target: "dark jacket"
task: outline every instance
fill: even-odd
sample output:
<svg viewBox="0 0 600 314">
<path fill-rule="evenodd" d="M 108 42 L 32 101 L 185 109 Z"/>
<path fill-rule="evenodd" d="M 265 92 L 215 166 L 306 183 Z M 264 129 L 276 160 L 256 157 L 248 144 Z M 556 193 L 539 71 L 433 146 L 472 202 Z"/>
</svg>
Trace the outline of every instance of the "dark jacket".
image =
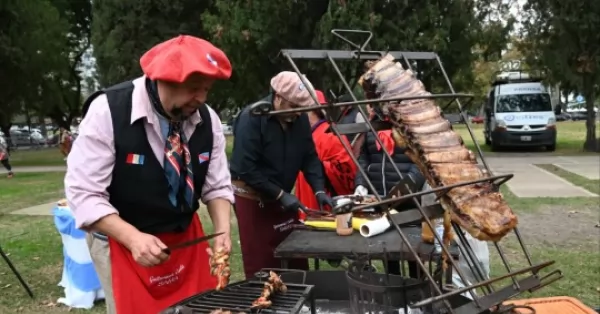
<svg viewBox="0 0 600 314">
<path fill-rule="evenodd" d="M 367 137 L 363 145 L 359 159 L 360 166 L 366 173 L 371 182 L 374 186 L 376 190 L 375 192 L 382 196 L 386 196 L 390 190 L 400 181 L 400 177 L 395 170 L 393 166 L 382 150 L 378 150 L 375 136 L 372 132 L 368 132 Z M 404 148 L 395 147 L 391 156 L 398 169 L 404 177 L 409 174 L 414 178 L 415 186 L 410 188 L 416 190 L 412 192 L 419 191 L 426 180 L 417 167 L 408 156 L 404 154 Z M 359 185 L 369 188 L 361 174 L 357 171 L 355 183 L 357 187 Z"/>
<path fill-rule="evenodd" d="M 230 169 L 233 180 L 241 180 L 269 199 L 275 199 L 282 190 L 288 193 L 292 190 L 299 172 L 302 171 L 314 191 L 324 191 L 324 179 L 322 165 L 316 152 L 309 121 L 306 114 L 300 115 L 297 120 L 290 124 L 287 130 L 283 130 L 281 125 L 275 116 L 254 116 L 250 114 L 249 105 L 241 111 L 234 123 L 234 146 L 230 163 Z M 272 101 L 272 97 L 270 96 L 262 100 Z"/>
</svg>

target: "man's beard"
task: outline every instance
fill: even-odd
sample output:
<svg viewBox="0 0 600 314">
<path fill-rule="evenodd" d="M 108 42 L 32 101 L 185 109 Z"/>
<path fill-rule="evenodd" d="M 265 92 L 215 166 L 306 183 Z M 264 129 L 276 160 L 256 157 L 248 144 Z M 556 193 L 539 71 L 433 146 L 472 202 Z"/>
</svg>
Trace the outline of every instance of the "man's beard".
<svg viewBox="0 0 600 314">
<path fill-rule="evenodd" d="M 181 121 L 185 120 L 195 113 L 198 109 L 196 109 L 190 113 L 188 114 L 187 114 L 183 111 L 182 107 L 173 106 L 173 108 L 169 111 L 169 115 L 170 113 L 172 119 L 177 121 Z"/>
</svg>

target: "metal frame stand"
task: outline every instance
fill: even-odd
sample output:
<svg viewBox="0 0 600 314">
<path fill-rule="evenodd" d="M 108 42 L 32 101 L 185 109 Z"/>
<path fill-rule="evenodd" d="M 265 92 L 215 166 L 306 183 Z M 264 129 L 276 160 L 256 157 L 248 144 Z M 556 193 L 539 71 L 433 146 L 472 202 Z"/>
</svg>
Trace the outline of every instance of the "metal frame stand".
<svg viewBox="0 0 600 314">
<path fill-rule="evenodd" d="M 433 52 L 378 51 L 364 50 L 373 36 L 370 31 L 344 30 L 332 30 L 332 34 L 352 46 L 356 50 L 282 50 L 280 54 L 285 57 L 304 83 L 308 84 L 293 61 L 298 59 L 319 60 L 328 60 L 336 71 L 346 90 L 353 98 L 353 102 L 333 103 L 324 106 L 319 104 L 312 90 L 310 91 L 316 105 L 302 108 L 274 111 L 270 103 L 260 102 L 252 105 L 251 113 L 257 115 L 273 115 L 297 112 L 307 112 L 315 110 L 327 110 L 330 129 L 340 140 L 344 134 L 360 132 L 372 132 L 380 146 L 384 147 L 376 132 L 382 129 L 381 125 L 374 126 L 369 120 L 367 115 L 359 105 L 364 104 L 375 104 L 417 99 L 449 99 L 448 104 L 442 110 L 456 100 L 463 121 L 468 121 L 459 98 L 473 99 L 471 95 L 456 93 L 438 55 Z M 424 207 L 420 203 L 420 196 L 436 192 L 439 198 L 455 187 L 487 182 L 493 185 L 495 189 L 513 177 L 512 174 L 493 176 L 470 126 L 466 123 L 470 135 L 474 143 L 480 160 L 488 174 L 486 178 L 435 188 L 425 192 L 411 191 L 408 182 L 412 179 L 403 177 L 401 173 L 386 150 L 382 150 L 401 179 L 395 188 L 403 192 L 401 196 L 392 195 L 382 198 L 377 194 L 377 203 L 360 206 L 346 205 L 346 208 L 335 208 L 339 211 L 356 211 L 369 207 L 380 206 L 388 213 L 395 205 L 411 198 L 418 208 L 395 215 L 387 215 L 398 233 L 403 243 L 407 247 L 433 288 L 434 296 L 413 304 L 412 307 L 422 307 L 432 304 L 437 308 L 445 307 L 447 313 L 468 314 L 485 312 L 495 307 L 499 308 L 504 301 L 526 291 L 533 292 L 563 277 L 560 270 L 555 270 L 544 276 L 540 276 L 539 271 L 553 264 L 554 261 L 534 264 L 518 229 L 513 230 L 529 266 L 518 270 L 513 270 L 499 243 L 493 242 L 507 273 L 492 279 L 486 278 L 472 249 L 468 243 L 459 225 L 452 223 L 453 229 L 465 247 L 460 247 L 461 258 L 466 258 L 467 263 L 477 278 L 477 283 L 461 289 L 452 289 L 449 282 L 444 282 L 444 276 L 433 276 L 412 247 L 400 226 L 412 222 L 424 221 L 434 231 L 431 219 L 440 217 L 445 210 L 438 204 Z M 436 61 L 451 93 L 412 97 L 399 97 L 380 99 L 357 100 L 348 82 L 341 73 L 335 60 L 376 60 L 390 53 L 395 59 L 403 61 L 409 70 L 413 70 L 410 61 L 425 60 Z M 339 125 L 329 117 L 338 109 L 346 106 L 358 106 L 359 113 L 364 117 L 365 123 Z M 453 308 L 448 300 L 452 296 L 475 290 L 480 288 L 483 295 L 478 295 L 470 302 Z M 345 149 L 365 179 L 370 189 L 375 190 L 363 169 L 358 166 L 358 161 L 351 148 L 345 141 L 341 141 Z M 354 33 L 369 35 L 367 39 L 361 44 L 354 43 L 341 34 Z M 466 284 L 465 276 L 452 258 L 447 258 L 453 269 Z M 434 232 L 435 239 L 442 244 L 442 251 L 445 256 L 451 256 L 448 246 L 444 244 L 441 238 Z M 493 284 L 509 277 L 511 284 L 496 288 Z M 401 126 L 397 122 L 393 121 L 386 128 Z M 516 276 L 530 273 L 524 280 Z"/>
<path fill-rule="evenodd" d="M 0 244 L 0 254 L 6 263 L 17 278 L 30 297 L 30 298 L 34 298 L 34 297 L 33 293 L 28 285 L 24 280 L 13 264 L 5 253 Z"/>
</svg>

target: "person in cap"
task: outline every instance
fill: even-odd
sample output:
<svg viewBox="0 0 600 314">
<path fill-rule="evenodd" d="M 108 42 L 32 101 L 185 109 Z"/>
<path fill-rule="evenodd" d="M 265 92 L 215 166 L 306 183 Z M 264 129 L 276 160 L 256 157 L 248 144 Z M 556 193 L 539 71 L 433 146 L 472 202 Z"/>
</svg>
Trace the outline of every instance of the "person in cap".
<svg viewBox="0 0 600 314">
<path fill-rule="evenodd" d="M 292 113 L 283 115 L 255 116 L 250 114 L 250 105 L 239 113 L 234 126 L 234 144 L 230 167 L 235 193 L 235 212 L 237 217 L 244 268 L 246 278 L 250 278 L 262 268 L 280 268 L 280 261 L 273 256 L 273 251 L 289 234 L 298 217 L 298 211 L 306 208 L 291 192 L 300 169 L 309 183 L 320 206 L 332 206 L 332 200 L 325 192 L 324 175 L 311 134 L 311 128 L 308 116 L 304 113 Z M 311 95 L 314 90 L 309 81 L 305 78 L 306 86 L 296 72 L 283 71 L 272 78 L 270 84 L 273 92 L 262 100 L 270 102 L 275 110 L 282 110 L 317 105 Z M 308 269 L 308 264 L 306 259 L 291 261 L 289 267 L 295 269 Z"/>
<path fill-rule="evenodd" d="M 92 259 L 105 294 L 108 313 L 156 313 L 188 297 L 216 287 L 216 279 L 210 275 L 209 256 L 213 252 L 206 242 L 175 250 L 164 250 L 169 247 L 204 236 L 203 228 L 196 212 L 199 207 L 199 198 L 206 204 L 216 233 L 224 233 L 214 239 L 213 248 L 230 249 L 230 208 L 234 200 L 225 152 L 225 140 L 219 116 L 204 103 L 215 80 L 229 79 L 232 71 L 230 62 L 224 53 L 207 41 L 191 36 L 182 35 L 152 47 L 139 59 L 144 76 L 96 92 L 87 99 L 83 109 L 84 117 L 79 129 L 79 135 L 67 160 L 68 168 L 65 180 L 66 195 L 78 228 L 88 231 L 88 242 Z"/>
<path fill-rule="evenodd" d="M 327 133 L 330 125 L 327 121 L 323 110 L 315 110 L 307 113 L 317 154 L 323 166 L 326 190 L 330 196 L 345 195 L 353 194 L 354 188 L 354 182 L 356 170 L 356 166 L 345 149 L 342 140 L 350 147 L 350 142 L 343 136 L 339 139 L 333 132 Z M 296 181 L 295 188 L 296 195 L 301 202 L 309 208 L 319 208 L 319 205 L 312 189 L 306 180 L 302 172 L 300 172 Z M 320 104 L 326 105 L 327 101 L 322 91 L 316 90 L 315 92 Z M 307 216 L 302 212 L 300 212 L 299 220 L 304 220 Z"/>
<path fill-rule="evenodd" d="M 396 186 L 403 179 L 413 192 L 421 191 L 425 186 L 425 178 L 413 161 L 406 154 L 406 147 L 401 147 L 397 145 L 392 136 L 392 130 L 382 130 L 377 132 L 377 136 L 381 140 L 383 147 L 379 145 L 378 141 L 372 131 L 366 132 L 366 138 L 361 147 L 360 155 L 358 159 L 359 165 L 364 171 L 368 178 L 363 177 L 359 170 L 356 172 L 355 183 L 355 195 L 377 194 L 383 198 L 388 196 L 394 186 Z M 383 113 L 380 106 L 372 106 L 370 111 L 372 111 L 371 121 L 385 120 L 388 119 Z M 401 274 L 400 263 L 396 261 L 388 261 L 387 267 L 389 274 Z M 412 200 L 407 201 L 393 208 L 400 211 L 416 208 Z M 418 266 L 415 262 L 408 262 L 409 274 L 416 279 Z M 384 149 L 390 155 L 393 161 L 400 172 L 400 176 L 395 170 L 389 159 L 385 155 Z M 375 189 L 374 191 L 369 189 L 366 179 L 370 181 Z"/>
</svg>

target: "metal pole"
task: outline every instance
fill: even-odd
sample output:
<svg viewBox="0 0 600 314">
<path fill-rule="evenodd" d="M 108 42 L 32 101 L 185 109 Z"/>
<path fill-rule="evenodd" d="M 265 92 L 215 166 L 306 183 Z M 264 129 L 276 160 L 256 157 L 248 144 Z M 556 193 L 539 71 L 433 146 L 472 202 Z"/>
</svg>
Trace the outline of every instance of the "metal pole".
<svg viewBox="0 0 600 314">
<path fill-rule="evenodd" d="M 34 297 L 33 293 L 28 285 L 24 280 L 21 275 L 17 270 L 3 250 L 1 246 L 0 247 L 0 254 L 6 263 L 17 278 L 20 283 L 26 291 L 30 298 L 34 298 Z"/>
</svg>

